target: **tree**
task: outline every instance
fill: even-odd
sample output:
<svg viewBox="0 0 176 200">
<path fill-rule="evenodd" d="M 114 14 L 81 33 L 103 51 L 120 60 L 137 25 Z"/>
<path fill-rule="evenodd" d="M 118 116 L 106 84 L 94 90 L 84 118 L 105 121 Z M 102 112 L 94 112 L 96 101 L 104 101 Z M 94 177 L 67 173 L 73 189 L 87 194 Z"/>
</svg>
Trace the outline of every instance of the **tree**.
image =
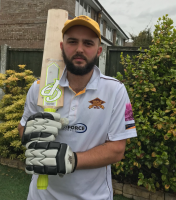
<svg viewBox="0 0 176 200">
<path fill-rule="evenodd" d="M 150 47 L 148 46 L 152 45 L 153 36 L 152 35 L 151 30 L 152 29 L 148 28 L 140 32 L 138 36 L 135 35 L 130 33 L 130 36 L 133 41 L 133 46 L 142 47 Z"/>
</svg>

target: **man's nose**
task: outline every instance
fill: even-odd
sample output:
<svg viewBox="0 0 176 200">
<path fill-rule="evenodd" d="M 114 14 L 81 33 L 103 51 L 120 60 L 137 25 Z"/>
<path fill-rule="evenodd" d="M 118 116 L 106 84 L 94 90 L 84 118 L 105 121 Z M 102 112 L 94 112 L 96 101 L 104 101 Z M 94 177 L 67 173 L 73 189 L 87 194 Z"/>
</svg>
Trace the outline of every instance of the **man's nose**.
<svg viewBox="0 0 176 200">
<path fill-rule="evenodd" d="M 80 41 L 80 43 L 78 43 L 77 49 L 77 53 L 83 53 L 83 45 Z"/>
</svg>

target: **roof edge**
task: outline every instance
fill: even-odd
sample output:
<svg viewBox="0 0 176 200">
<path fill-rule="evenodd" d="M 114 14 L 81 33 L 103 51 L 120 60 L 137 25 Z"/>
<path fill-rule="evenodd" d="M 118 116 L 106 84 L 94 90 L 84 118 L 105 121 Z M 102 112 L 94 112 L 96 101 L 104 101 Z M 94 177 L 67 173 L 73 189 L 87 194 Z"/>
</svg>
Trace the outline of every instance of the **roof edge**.
<svg viewBox="0 0 176 200">
<path fill-rule="evenodd" d="M 127 39 L 128 41 L 129 38 L 125 33 L 120 27 L 109 14 L 100 3 L 98 0 L 93 0 L 91 1 L 95 1 L 101 9 L 101 11 L 102 9 L 105 13 L 112 21 L 119 29 L 125 36 Z"/>
</svg>

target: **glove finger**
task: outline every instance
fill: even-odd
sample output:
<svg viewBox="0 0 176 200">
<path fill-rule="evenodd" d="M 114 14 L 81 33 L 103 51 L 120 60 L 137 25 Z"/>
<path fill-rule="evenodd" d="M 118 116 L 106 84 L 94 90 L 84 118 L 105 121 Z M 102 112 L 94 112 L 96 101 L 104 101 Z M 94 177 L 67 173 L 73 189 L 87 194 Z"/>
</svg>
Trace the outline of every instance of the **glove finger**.
<svg viewBox="0 0 176 200">
<path fill-rule="evenodd" d="M 68 118 L 61 118 L 60 121 L 62 125 L 62 127 L 68 125 L 69 123 L 69 122 Z"/>
<path fill-rule="evenodd" d="M 62 124 L 59 122 L 52 120 L 48 119 L 44 119 L 36 118 L 37 119 L 33 120 L 27 122 L 26 127 L 32 127 L 37 125 L 46 126 L 53 126 L 59 129 L 63 128 L 62 127 Z"/>
<path fill-rule="evenodd" d="M 58 123 L 60 120 L 60 114 L 58 113 L 49 112 L 45 113 L 44 111 L 43 115 L 44 113 L 44 118 L 46 118 L 50 119 L 52 118 L 48 118 L 47 115 L 52 115 L 53 116 L 53 120 L 57 121 Z"/>
<path fill-rule="evenodd" d="M 53 141 L 55 140 L 55 136 L 53 134 L 40 132 L 32 132 L 34 133 L 24 134 L 24 135 L 22 139 L 22 144 L 25 145 L 30 141 L 46 141 L 50 142 L 48 141 Z"/>
<path fill-rule="evenodd" d="M 30 116 L 27 121 L 35 120 L 36 118 L 47 119 L 58 121 L 60 121 L 60 114 L 58 113 L 54 113 L 48 112 L 40 113 L 40 112 L 33 115 Z"/>
<path fill-rule="evenodd" d="M 60 114 L 58 113 L 51 113 L 49 114 L 53 115 L 55 121 L 60 122 L 61 122 L 62 126 L 65 126 L 69 124 L 69 122 L 68 118 L 60 118 Z M 59 129 L 61 129 L 60 127 Z"/>
<path fill-rule="evenodd" d="M 26 166 L 25 171 L 28 175 L 29 174 L 33 175 L 34 174 L 33 167 L 34 166 Z"/>
<path fill-rule="evenodd" d="M 26 129 L 24 133 L 24 134 L 28 135 L 26 134 L 31 134 L 32 132 L 35 133 L 33 132 L 37 133 L 41 133 L 40 132 L 53 134 L 55 136 L 59 135 L 58 134 L 58 129 L 56 127 L 46 126 L 36 125 L 32 127 L 26 127 Z"/>
</svg>

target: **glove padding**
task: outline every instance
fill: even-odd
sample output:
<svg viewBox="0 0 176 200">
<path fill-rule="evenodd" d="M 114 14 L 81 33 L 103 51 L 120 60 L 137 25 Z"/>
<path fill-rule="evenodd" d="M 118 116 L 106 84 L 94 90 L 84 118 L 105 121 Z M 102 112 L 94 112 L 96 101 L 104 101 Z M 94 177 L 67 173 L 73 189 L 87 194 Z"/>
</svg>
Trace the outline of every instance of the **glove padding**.
<svg viewBox="0 0 176 200">
<path fill-rule="evenodd" d="M 56 136 L 58 135 L 58 130 L 69 123 L 68 119 L 66 118 L 60 118 L 60 114 L 56 113 L 53 113 L 45 112 L 43 113 L 37 113 L 29 117 L 26 123 L 23 134 L 22 140 L 22 144 L 25 146 L 28 142 L 33 141 L 54 141 Z"/>
<path fill-rule="evenodd" d="M 57 142 L 31 142 L 27 144 L 27 148 L 28 148 L 25 153 L 26 159 L 26 173 L 31 174 L 45 174 L 50 175 L 65 174 L 72 173 L 76 169 L 77 163 L 77 157 L 76 153 L 72 152 L 71 148 L 66 144 Z"/>
</svg>

